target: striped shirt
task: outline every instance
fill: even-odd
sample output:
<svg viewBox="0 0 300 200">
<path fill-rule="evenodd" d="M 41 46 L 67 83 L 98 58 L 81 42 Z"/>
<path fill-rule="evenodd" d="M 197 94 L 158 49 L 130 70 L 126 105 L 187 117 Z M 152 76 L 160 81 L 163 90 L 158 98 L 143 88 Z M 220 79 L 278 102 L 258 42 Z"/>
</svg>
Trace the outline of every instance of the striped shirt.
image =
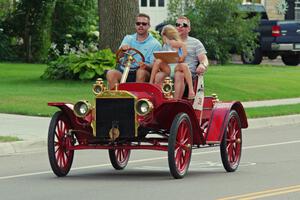
<svg viewBox="0 0 300 200">
<path fill-rule="evenodd" d="M 192 74 L 195 75 L 196 73 L 196 69 L 199 63 L 198 56 L 198 55 L 202 54 L 206 54 L 207 52 L 205 48 L 201 42 L 198 39 L 188 36 L 187 40 L 185 42 L 187 50 L 187 55 L 184 62 L 187 63 Z"/>
</svg>

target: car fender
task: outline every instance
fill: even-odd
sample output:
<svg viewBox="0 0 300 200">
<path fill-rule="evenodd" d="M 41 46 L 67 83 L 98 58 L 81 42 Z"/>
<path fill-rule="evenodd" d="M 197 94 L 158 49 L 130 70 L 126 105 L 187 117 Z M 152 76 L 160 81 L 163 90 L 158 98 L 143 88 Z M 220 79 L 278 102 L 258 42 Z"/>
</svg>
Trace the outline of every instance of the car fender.
<svg viewBox="0 0 300 200">
<path fill-rule="evenodd" d="M 50 102 L 49 101 L 48 106 L 56 107 L 60 109 L 66 116 L 68 119 L 72 129 L 73 129 L 77 130 L 75 134 L 76 134 L 76 137 L 80 144 L 81 143 L 82 143 L 89 139 L 93 138 L 93 135 L 91 134 L 86 134 L 89 133 L 93 133 L 93 129 L 91 125 L 91 122 L 93 118 L 92 114 L 87 115 L 84 119 L 79 118 L 74 114 L 73 109 L 74 105 L 69 103 L 59 102 Z"/>
<path fill-rule="evenodd" d="M 212 111 L 212 114 L 209 123 L 207 131 L 207 137 L 206 142 L 209 143 L 220 143 L 222 140 L 223 135 L 226 127 L 226 125 L 229 119 L 229 114 L 231 110 L 235 110 L 238 114 L 241 122 L 241 128 L 246 128 L 248 127 L 248 123 L 246 114 L 244 109 L 242 105 L 239 101 L 235 101 L 231 102 L 216 102 Z"/>
<path fill-rule="evenodd" d="M 185 101 L 171 101 L 169 102 L 165 102 L 155 109 L 154 118 L 156 122 L 158 127 L 165 129 L 170 129 L 170 128 L 175 117 L 178 113 L 186 113 L 189 117 L 192 125 L 193 131 L 193 143 L 196 144 L 202 144 L 204 140 L 203 141 L 203 136 L 202 136 L 200 127 L 199 122 L 193 108 L 191 104 Z"/>
<path fill-rule="evenodd" d="M 73 109 L 74 105 L 69 103 L 59 102 L 50 102 L 49 101 L 48 106 L 56 107 L 60 109 L 68 118 L 73 127 L 77 125 L 74 124 L 75 121 L 76 123 L 76 117 L 73 111 Z"/>
</svg>

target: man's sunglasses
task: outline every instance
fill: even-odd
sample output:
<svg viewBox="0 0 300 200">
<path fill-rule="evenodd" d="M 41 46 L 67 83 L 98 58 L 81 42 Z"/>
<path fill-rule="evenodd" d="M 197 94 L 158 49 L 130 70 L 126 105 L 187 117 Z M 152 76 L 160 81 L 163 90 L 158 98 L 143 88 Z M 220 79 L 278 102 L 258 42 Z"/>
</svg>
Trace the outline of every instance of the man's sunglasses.
<svg viewBox="0 0 300 200">
<path fill-rule="evenodd" d="M 136 22 L 136 26 L 141 26 L 139 25 L 146 26 L 149 24 L 145 22 Z"/>
<path fill-rule="evenodd" d="M 176 25 L 175 23 L 176 27 L 186 27 L 184 28 L 188 27 L 188 24 L 187 23 L 176 23 Z"/>
</svg>

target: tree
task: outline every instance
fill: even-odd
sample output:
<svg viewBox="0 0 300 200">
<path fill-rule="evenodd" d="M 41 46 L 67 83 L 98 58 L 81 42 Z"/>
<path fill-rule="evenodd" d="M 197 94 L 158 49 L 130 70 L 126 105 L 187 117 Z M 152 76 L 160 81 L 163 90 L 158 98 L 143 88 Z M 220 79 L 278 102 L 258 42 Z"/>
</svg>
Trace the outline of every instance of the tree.
<svg viewBox="0 0 300 200">
<path fill-rule="evenodd" d="M 139 5 L 138 0 L 98 0 L 99 18 L 100 44 L 99 42 L 100 49 L 110 48 L 114 51 L 116 51 L 120 45 L 121 41 L 126 34 L 134 33 L 135 16 L 139 13 Z"/>
<path fill-rule="evenodd" d="M 56 0 L 45 0 L 43 1 L 35 1 L 34 5 L 36 9 L 36 15 L 34 19 L 34 23 L 33 30 L 31 37 L 28 42 L 31 42 L 32 48 L 31 47 L 32 52 L 33 61 L 39 62 L 43 62 L 47 57 L 49 48 L 51 44 L 52 17 L 54 11 Z M 29 61 L 31 61 L 30 54 L 31 52 L 27 52 L 29 53 L 28 55 Z"/>
<path fill-rule="evenodd" d="M 29 62 L 33 61 L 38 62 L 44 61 L 47 56 L 51 41 L 51 34 L 52 16 L 56 0 L 22 0 L 18 2 L 15 10 L 7 16 L 3 23 L 4 30 L 10 37 L 14 37 L 17 39 L 21 46 L 17 53 L 20 53 L 19 57 L 24 58 Z"/>
<path fill-rule="evenodd" d="M 73 47 L 77 45 L 81 40 L 85 42 L 89 42 L 89 35 L 91 31 L 98 31 L 98 17 L 97 0 L 57 0 L 53 17 L 52 36 L 52 42 L 56 43 L 59 50 L 62 51 L 65 43 L 69 44 Z"/>
<path fill-rule="evenodd" d="M 249 51 L 257 46 L 257 33 L 253 30 L 258 26 L 259 20 L 259 16 L 250 19 L 246 19 L 246 13 L 242 13 L 237 6 L 241 3 L 241 0 L 202 0 L 186 1 L 184 12 L 173 5 L 177 0 L 170 0 L 169 13 L 173 14 L 169 16 L 171 20 L 176 16 L 184 14 L 188 16 L 191 21 L 192 27 L 191 35 L 199 39 L 204 45 L 208 53 L 208 57 L 211 59 L 217 60 L 222 63 L 226 63 L 231 57 L 230 52 L 234 50 L 238 53 L 245 51 Z"/>
</svg>

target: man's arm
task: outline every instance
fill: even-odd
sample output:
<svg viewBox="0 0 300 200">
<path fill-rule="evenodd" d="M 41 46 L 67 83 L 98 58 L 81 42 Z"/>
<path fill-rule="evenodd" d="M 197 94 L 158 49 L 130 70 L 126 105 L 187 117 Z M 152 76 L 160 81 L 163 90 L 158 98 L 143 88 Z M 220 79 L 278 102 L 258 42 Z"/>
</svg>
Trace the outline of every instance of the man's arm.
<svg viewBox="0 0 300 200">
<path fill-rule="evenodd" d="M 199 74 L 203 74 L 207 69 L 209 64 L 208 59 L 206 55 L 207 54 L 199 54 L 198 56 L 199 64 L 196 69 L 196 73 Z"/>
</svg>

